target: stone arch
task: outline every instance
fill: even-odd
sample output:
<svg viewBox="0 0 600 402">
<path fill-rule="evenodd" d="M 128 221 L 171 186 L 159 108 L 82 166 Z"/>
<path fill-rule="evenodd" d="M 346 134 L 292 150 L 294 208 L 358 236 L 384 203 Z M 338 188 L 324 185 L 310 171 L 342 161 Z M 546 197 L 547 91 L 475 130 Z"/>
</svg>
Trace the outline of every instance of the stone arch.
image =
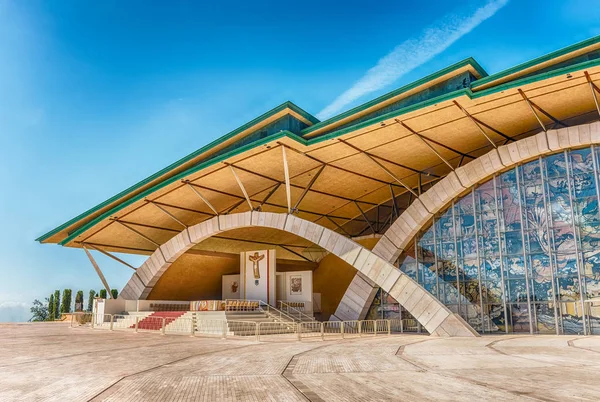
<svg viewBox="0 0 600 402">
<path fill-rule="evenodd" d="M 394 221 L 375 246 L 372 251 L 386 261 L 394 263 L 417 233 L 425 228 L 436 213 L 447 207 L 450 202 L 466 192 L 476 185 L 489 179 L 494 175 L 520 164 L 544 155 L 555 153 L 567 149 L 587 146 L 600 143 L 600 122 L 591 123 L 554 130 L 543 131 L 535 135 L 497 148 L 450 173 L 418 198 Z M 367 303 L 352 307 L 348 302 L 359 291 L 374 296 L 378 285 L 363 276 L 356 275 L 341 301 L 338 310 L 349 319 L 362 319 L 368 308 Z"/>
<path fill-rule="evenodd" d="M 367 249 L 338 233 L 311 222 L 289 214 L 252 211 L 250 212 L 218 216 L 186 229 L 159 247 L 136 271 L 121 292 L 123 299 L 145 299 L 159 279 L 174 261 L 195 245 L 212 236 L 229 230 L 246 227 L 260 227 L 271 228 L 289 232 L 304 238 L 322 247 L 354 267 L 365 277 L 394 296 L 421 324 L 430 334 L 442 336 L 473 336 L 477 335 L 467 323 L 456 315 L 418 284 L 391 264 Z M 364 302 L 360 297 L 350 302 L 358 305 Z"/>
</svg>

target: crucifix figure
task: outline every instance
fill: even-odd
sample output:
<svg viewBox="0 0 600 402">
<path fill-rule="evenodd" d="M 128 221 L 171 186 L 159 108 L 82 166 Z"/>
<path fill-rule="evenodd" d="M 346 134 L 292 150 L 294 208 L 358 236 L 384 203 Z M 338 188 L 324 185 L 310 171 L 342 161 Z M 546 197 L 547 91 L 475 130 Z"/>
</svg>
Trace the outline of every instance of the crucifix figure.
<svg viewBox="0 0 600 402">
<path fill-rule="evenodd" d="M 253 270 L 255 280 L 260 278 L 259 266 L 259 262 L 263 259 L 264 259 L 264 255 L 260 255 L 258 254 L 260 253 L 256 252 L 248 257 L 251 262 L 253 262 Z"/>
</svg>

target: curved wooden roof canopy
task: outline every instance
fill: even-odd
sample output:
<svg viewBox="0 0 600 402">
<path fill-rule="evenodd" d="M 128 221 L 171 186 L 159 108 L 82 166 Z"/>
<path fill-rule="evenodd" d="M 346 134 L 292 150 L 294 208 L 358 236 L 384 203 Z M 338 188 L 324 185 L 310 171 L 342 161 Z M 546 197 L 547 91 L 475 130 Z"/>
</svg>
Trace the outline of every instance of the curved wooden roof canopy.
<svg viewBox="0 0 600 402">
<path fill-rule="evenodd" d="M 299 216 L 351 237 L 383 232 L 417 195 L 456 167 L 489 151 L 492 147 L 532 135 L 545 128 L 560 127 L 596 120 L 599 112 L 593 93 L 600 99 L 600 40 L 599 36 L 490 76 L 472 59 L 468 59 L 330 119 L 321 122 L 289 101 L 281 105 L 40 237 L 37 241 L 79 248 L 85 243 L 107 251 L 149 254 L 187 226 L 192 226 L 215 215 L 247 211 L 251 208 L 269 212 L 286 212 L 290 207 Z M 290 234 L 243 229 L 210 239 L 195 247 L 202 250 L 231 252 L 255 248 L 259 245 L 280 245 L 282 258 L 300 259 L 309 243 Z M 290 190 L 289 206 L 284 167 L 284 155 L 288 165 Z"/>
</svg>

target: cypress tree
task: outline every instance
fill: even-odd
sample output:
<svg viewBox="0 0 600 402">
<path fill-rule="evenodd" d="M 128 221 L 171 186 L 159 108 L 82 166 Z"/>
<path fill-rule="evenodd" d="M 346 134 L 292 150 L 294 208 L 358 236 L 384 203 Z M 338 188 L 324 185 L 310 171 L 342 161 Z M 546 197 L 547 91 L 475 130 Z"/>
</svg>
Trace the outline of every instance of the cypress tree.
<svg viewBox="0 0 600 402">
<path fill-rule="evenodd" d="M 99 297 L 102 299 L 107 299 L 107 293 L 106 289 L 101 289 L 99 293 Z"/>
<path fill-rule="evenodd" d="M 59 290 L 55 290 L 54 295 L 54 318 L 56 319 L 60 318 L 60 292 Z"/>
<path fill-rule="evenodd" d="M 88 312 L 92 312 L 93 308 L 94 299 L 96 295 L 96 293 L 94 290 L 90 290 L 89 293 L 87 310 Z"/>
<path fill-rule="evenodd" d="M 63 289 L 63 294 L 60 311 L 62 313 L 70 313 L 71 311 L 71 305 L 72 293 L 71 289 Z"/>
<path fill-rule="evenodd" d="M 54 294 L 51 294 L 49 298 L 48 307 L 48 315 L 47 320 L 54 320 L 55 313 Z"/>
<path fill-rule="evenodd" d="M 83 292 L 84 291 L 80 290 L 78 291 L 77 291 L 75 299 L 75 311 L 79 312 L 82 311 L 83 311 Z"/>
<path fill-rule="evenodd" d="M 118 295 L 118 290 L 116 289 L 111 289 L 111 294 L 113 299 L 117 299 Z"/>
</svg>

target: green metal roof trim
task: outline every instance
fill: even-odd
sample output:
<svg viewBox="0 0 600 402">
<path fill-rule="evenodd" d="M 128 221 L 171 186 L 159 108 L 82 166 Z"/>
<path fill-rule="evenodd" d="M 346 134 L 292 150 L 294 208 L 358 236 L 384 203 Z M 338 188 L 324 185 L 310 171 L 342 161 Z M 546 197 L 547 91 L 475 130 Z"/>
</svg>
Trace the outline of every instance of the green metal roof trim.
<svg viewBox="0 0 600 402">
<path fill-rule="evenodd" d="M 308 146 L 335 138 L 354 130 L 374 124 L 428 106 L 465 95 L 472 99 L 481 97 L 512 88 L 583 69 L 600 65 L 600 59 L 573 65 L 534 76 L 515 81 L 475 93 L 468 88 L 448 93 L 438 97 L 378 117 L 355 126 L 340 130 L 308 140 L 288 131 L 284 131 L 274 134 L 255 143 L 251 143 L 215 158 L 199 164 L 164 181 L 118 205 L 77 230 L 59 244 L 64 245 L 70 242 L 93 226 L 116 213 L 123 208 L 147 196 L 169 184 L 182 179 L 188 175 L 256 147 L 276 140 L 280 138 L 287 137 L 303 145 Z"/>
<path fill-rule="evenodd" d="M 600 59 L 596 59 L 568 66 L 547 72 L 508 82 L 502 85 L 492 87 L 475 93 L 469 88 L 453 91 L 425 101 L 408 106 L 349 127 L 328 133 L 324 135 L 309 140 L 309 144 L 313 144 L 313 140 L 325 140 L 332 139 L 345 134 L 383 121 L 392 118 L 432 105 L 464 95 L 471 99 L 475 99 L 502 91 L 508 89 L 535 82 L 576 71 L 591 67 L 600 66 Z"/>
<path fill-rule="evenodd" d="M 36 239 L 36 241 L 41 242 L 74 224 L 78 221 L 95 212 L 120 199 L 141 187 L 157 179 L 196 157 L 249 128 L 286 109 L 289 109 L 297 113 L 309 121 L 314 124 L 319 121 L 318 119 L 291 102 L 287 101 L 270 110 L 238 128 L 222 136 L 203 147 L 171 164 L 143 180 L 131 186 L 105 201 L 88 210 Z"/>
<path fill-rule="evenodd" d="M 358 129 L 366 127 L 409 112 L 464 95 L 472 99 L 481 97 L 508 89 L 583 69 L 600 65 L 600 59 L 595 59 L 527 77 L 509 82 L 474 93 L 468 88 L 450 92 L 428 100 L 405 107 L 346 128 L 328 133 L 308 140 L 288 131 L 283 131 L 225 153 L 217 157 L 200 163 L 152 187 L 116 206 L 76 230 L 58 244 L 64 245 L 75 239 L 79 235 L 104 219 L 113 215 L 123 208 L 165 186 L 190 174 L 253 148 L 285 136 L 303 145 L 307 146 L 332 139 Z M 199 150 L 172 164 L 146 179 L 121 192 L 108 200 L 81 214 L 55 229 L 40 237 L 35 241 L 42 241 L 80 220 L 165 174 L 196 156 L 209 150 L 223 141 L 252 126 L 287 107 L 311 121 L 319 121 L 289 101 L 262 115 L 241 127 L 212 142 Z M 552 55 L 561 55 L 574 50 L 574 46 L 585 47 L 600 40 L 600 36 L 551 54 Z M 470 64 L 473 59 L 466 59 L 460 63 Z M 535 63 L 531 62 L 520 65 L 525 68 Z M 507 70 L 490 77 L 506 73 Z M 456 68 L 458 63 L 448 68 Z"/>
<path fill-rule="evenodd" d="M 360 112 L 415 88 L 461 68 L 467 66 L 473 67 L 481 77 L 487 77 L 488 73 L 480 66 L 474 58 L 467 58 L 443 69 L 388 93 L 385 94 L 375 99 L 358 106 L 340 114 L 332 117 L 319 123 L 304 129 L 301 134 L 304 136 L 314 131 Z"/>
<path fill-rule="evenodd" d="M 78 236 L 103 220 L 114 215 L 119 211 L 135 202 L 143 199 L 154 192 L 168 185 L 181 180 L 192 173 L 199 171 L 205 168 L 221 162 L 231 157 L 260 146 L 284 137 L 288 137 L 304 145 L 308 145 L 308 141 L 297 135 L 288 131 L 282 131 L 264 138 L 256 142 L 248 144 L 236 149 L 234 149 L 217 157 L 201 163 L 165 180 L 127 200 L 101 215 L 79 228 L 58 244 L 64 245 L 75 239 Z"/>
<path fill-rule="evenodd" d="M 576 51 L 595 44 L 600 43 L 600 35 L 599 35 L 583 41 L 534 59 L 492 75 L 482 78 L 473 83 L 471 87 L 474 89 L 480 86 L 519 72 L 526 69 L 562 56 Z"/>
</svg>

